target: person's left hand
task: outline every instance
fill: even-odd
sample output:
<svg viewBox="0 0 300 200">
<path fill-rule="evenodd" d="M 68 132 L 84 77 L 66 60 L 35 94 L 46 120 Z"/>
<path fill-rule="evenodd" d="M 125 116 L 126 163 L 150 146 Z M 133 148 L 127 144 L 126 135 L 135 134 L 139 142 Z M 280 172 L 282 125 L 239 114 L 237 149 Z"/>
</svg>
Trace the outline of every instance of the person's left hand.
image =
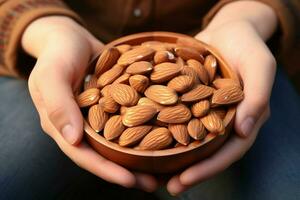
<svg viewBox="0 0 300 200">
<path fill-rule="evenodd" d="M 256 27 L 247 20 L 232 20 L 222 23 L 223 17 L 217 16 L 213 24 L 196 36 L 196 38 L 207 43 L 216 48 L 233 69 L 242 79 L 244 86 L 244 93 L 245 97 L 243 101 L 238 105 L 237 110 L 234 127 L 237 134 L 233 134 L 219 150 L 210 157 L 197 163 L 183 171 L 183 172 L 172 177 L 167 184 L 167 189 L 171 194 L 176 195 L 226 169 L 233 163 L 242 158 L 252 145 L 256 138 L 259 130 L 270 115 L 269 101 L 276 69 L 276 63 L 274 58 L 267 46 L 265 45 L 264 40 L 270 36 L 274 30 L 274 26 L 267 20 L 265 21 L 271 25 Z"/>
</svg>

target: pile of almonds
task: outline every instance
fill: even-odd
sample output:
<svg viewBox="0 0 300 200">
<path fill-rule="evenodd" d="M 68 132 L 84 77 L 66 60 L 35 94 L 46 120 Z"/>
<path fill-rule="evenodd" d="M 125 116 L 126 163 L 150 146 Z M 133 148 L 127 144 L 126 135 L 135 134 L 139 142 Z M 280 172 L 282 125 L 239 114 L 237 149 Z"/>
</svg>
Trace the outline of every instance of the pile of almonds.
<svg viewBox="0 0 300 200">
<path fill-rule="evenodd" d="M 136 46 L 125 44 L 105 49 L 100 56 L 96 65 L 94 74 L 90 74 L 86 78 L 83 92 L 77 96 L 77 101 L 83 112 L 87 112 L 87 121 L 94 130 L 104 136 L 105 139 L 116 143 L 124 147 L 130 147 L 141 150 L 157 150 L 187 145 L 192 141 L 205 139 L 207 133 L 224 134 L 225 129 L 223 121 L 229 105 L 235 104 L 243 99 L 243 92 L 239 83 L 232 79 L 222 78 L 219 72 L 217 58 L 208 52 L 205 48 L 195 48 L 174 43 L 165 43 L 157 41 L 148 41 Z"/>
</svg>

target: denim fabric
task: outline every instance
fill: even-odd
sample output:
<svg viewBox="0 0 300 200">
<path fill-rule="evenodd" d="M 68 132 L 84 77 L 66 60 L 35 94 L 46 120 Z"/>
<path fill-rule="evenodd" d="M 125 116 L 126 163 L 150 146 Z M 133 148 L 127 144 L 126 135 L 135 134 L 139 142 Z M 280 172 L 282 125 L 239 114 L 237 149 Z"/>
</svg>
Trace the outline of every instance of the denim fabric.
<svg viewBox="0 0 300 200">
<path fill-rule="evenodd" d="M 92 198 L 101 199 L 155 199 L 154 196 L 135 190 L 128 190 L 115 185 L 109 184 L 77 167 L 62 153 L 56 145 L 40 128 L 38 116 L 34 108 L 29 95 L 26 81 L 0 77 L 0 200 L 21 199 L 88 199 Z M 222 173 L 211 179 L 194 187 L 181 195 L 178 199 L 197 200 L 233 200 L 248 200 L 300 200 L 300 130 L 298 126 L 300 122 L 300 100 L 298 95 L 287 80 L 283 72 L 278 72 L 271 101 L 272 116 L 263 127 L 254 145 L 244 158 Z M 168 199 L 165 195 L 158 195 L 162 197 Z"/>
</svg>

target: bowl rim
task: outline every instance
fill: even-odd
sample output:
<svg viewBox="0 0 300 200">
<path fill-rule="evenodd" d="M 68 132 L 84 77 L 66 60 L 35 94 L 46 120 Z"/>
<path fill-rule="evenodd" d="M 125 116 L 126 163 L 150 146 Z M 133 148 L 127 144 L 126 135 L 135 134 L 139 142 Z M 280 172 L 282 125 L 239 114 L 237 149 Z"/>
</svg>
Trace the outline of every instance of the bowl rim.
<svg viewBox="0 0 300 200">
<path fill-rule="evenodd" d="M 152 157 L 161 157 L 165 156 L 176 155 L 188 152 L 196 149 L 200 147 L 208 144 L 212 141 L 217 137 L 226 137 L 224 135 L 209 133 L 211 137 L 206 138 L 202 141 L 195 141 L 186 146 L 182 146 L 174 148 L 167 149 L 161 150 L 140 150 L 132 148 L 124 147 L 120 146 L 113 142 L 107 140 L 102 136 L 98 133 L 93 130 L 84 118 L 84 131 L 90 138 L 99 143 L 112 150 L 135 156 Z M 128 43 L 128 41 L 141 39 L 148 38 L 153 40 L 157 37 L 165 37 L 169 38 L 171 37 L 174 39 L 183 38 L 200 43 L 205 46 L 207 50 L 217 58 L 219 62 L 223 67 L 221 70 L 222 74 L 226 73 L 231 78 L 239 81 L 239 79 L 235 72 L 231 69 L 226 61 L 221 56 L 216 49 L 205 43 L 189 36 L 178 33 L 168 32 L 144 32 L 142 33 L 137 33 L 122 37 L 111 42 L 105 45 L 101 50 L 98 56 L 94 57 L 91 63 L 95 64 L 96 60 L 104 49 L 119 45 Z M 236 111 L 236 107 L 234 106 L 229 107 L 225 117 L 223 120 L 224 126 L 227 127 L 234 119 Z"/>
</svg>

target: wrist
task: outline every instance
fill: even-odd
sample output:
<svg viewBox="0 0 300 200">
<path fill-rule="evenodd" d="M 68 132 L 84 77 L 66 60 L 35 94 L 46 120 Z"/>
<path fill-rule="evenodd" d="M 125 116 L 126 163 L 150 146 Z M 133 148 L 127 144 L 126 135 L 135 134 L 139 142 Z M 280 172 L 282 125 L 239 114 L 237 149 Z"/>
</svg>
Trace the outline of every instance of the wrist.
<svg viewBox="0 0 300 200">
<path fill-rule="evenodd" d="M 48 17 L 44 17 L 37 19 L 28 25 L 23 34 L 21 40 L 21 45 L 24 50 L 24 51 L 33 56 L 38 57 L 39 54 L 47 44 L 48 41 L 51 36 L 56 33 L 66 33 L 67 35 L 68 30 L 71 30 L 79 32 L 83 29 L 79 24 L 72 19 L 68 17 L 64 16 L 46 16 Z"/>
<path fill-rule="evenodd" d="M 210 23 L 206 28 L 206 30 L 211 30 L 228 23 L 229 24 L 236 22 L 240 22 L 249 23 L 257 32 L 263 40 L 267 40 L 275 31 L 277 26 L 277 17 L 275 11 L 269 6 L 263 3 L 255 1 L 238 1 L 229 3 L 220 9 L 218 13 L 215 16 Z"/>
</svg>

